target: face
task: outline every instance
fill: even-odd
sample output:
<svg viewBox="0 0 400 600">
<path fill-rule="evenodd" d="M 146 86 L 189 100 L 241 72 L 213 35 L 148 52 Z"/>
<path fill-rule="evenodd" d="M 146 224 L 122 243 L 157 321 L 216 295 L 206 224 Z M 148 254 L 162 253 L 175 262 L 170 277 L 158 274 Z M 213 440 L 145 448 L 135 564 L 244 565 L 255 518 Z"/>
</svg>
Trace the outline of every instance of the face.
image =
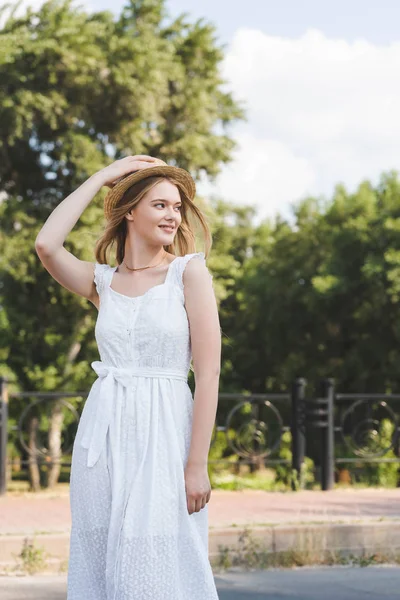
<svg viewBox="0 0 400 600">
<path fill-rule="evenodd" d="M 129 230 L 145 239 L 152 244 L 167 245 L 172 243 L 182 219 L 181 214 L 181 210 L 182 203 L 178 188 L 168 180 L 164 179 L 151 189 L 147 193 L 133 209 L 126 215 Z M 169 228 L 165 228 L 166 224 Z"/>
</svg>

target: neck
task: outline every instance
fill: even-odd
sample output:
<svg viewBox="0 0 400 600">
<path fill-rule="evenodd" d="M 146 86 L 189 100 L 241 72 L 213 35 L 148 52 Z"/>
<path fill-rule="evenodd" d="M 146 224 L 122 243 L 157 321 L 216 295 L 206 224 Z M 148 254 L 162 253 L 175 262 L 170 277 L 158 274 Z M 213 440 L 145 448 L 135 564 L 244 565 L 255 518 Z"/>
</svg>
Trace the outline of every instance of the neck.
<svg viewBox="0 0 400 600">
<path fill-rule="evenodd" d="M 138 269 L 155 266 L 160 264 L 166 258 L 167 254 L 163 247 L 161 249 L 154 251 L 149 250 L 147 251 L 135 251 L 131 248 L 125 248 L 124 261 L 125 265 L 131 269 Z"/>
</svg>

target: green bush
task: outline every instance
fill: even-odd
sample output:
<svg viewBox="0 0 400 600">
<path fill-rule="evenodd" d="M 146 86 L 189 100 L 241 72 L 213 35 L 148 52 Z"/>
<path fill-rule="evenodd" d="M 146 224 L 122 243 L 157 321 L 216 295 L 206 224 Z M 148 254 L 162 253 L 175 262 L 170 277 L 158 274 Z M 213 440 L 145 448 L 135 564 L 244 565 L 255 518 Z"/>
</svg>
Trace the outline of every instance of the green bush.
<svg viewBox="0 0 400 600">
<path fill-rule="evenodd" d="M 315 482 L 314 469 L 314 461 L 306 456 L 302 466 L 301 472 L 299 477 L 296 471 L 292 469 L 292 452 L 291 448 L 292 440 L 292 435 L 290 431 L 285 431 L 282 436 L 279 454 L 279 458 L 287 460 L 288 464 L 277 465 L 276 470 L 276 483 L 282 482 L 287 488 L 292 489 L 292 484 L 294 489 L 304 489 L 311 488 Z"/>
<path fill-rule="evenodd" d="M 352 483 L 367 486 L 374 486 L 391 488 L 397 487 L 399 479 L 399 463 L 369 462 L 364 462 L 363 458 L 368 459 L 367 454 L 361 454 L 359 462 L 343 463 L 350 473 Z M 395 424 L 389 419 L 382 419 L 378 432 L 376 432 L 374 442 L 374 450 L 378 454 L 391 446 L 395 430 Z M 353 458 L 357 456 L 351 448 L 351 437 L 347 436 L 348 444 L 343 443 L 336 445 L 336 456 L 342 458 Z M 397 459 L 396 455 L 391 447 L 385 454 L 377 456 L 376 458 L 389 459 Z"/>
<path fill-rule="evenodd" d="M 399 477 L 399 463 L 370 463 L 365 466 L 363 480 L 369 485 L 392 488 L 397 486 Z M 395 429 L 395 425 L 390 419 L 383 419 L 379 429 L 379 440 L 378 444 L 382 450 L 391 446 Z M 396 459 L 396 456 L 392 448 L 382 456 L 382 459 Z"/>
<path fill-rule="evenodd" d="M 296 472 L 292 470 L 291 432 L 287 431 L 283 433 L 277 458 L 286 460 L 288 464 L 281 464 L 267 468 L 257 469 L 252 473 L 234 473 L 240 458 L 235 454 L 229 454 L 230 450 L 224 432 L 219 431 L 209 453 L 209 460 L 223 460 L 223 463 L 209 463 L 209 475 L 212 488 L 232 490 L 251 489 L 258 489 L 268 491 L 285 491 L 293 489 L 311 488 L 314 483 L 314 461 L 306 456 L 299 478 Z"/>
</svg>

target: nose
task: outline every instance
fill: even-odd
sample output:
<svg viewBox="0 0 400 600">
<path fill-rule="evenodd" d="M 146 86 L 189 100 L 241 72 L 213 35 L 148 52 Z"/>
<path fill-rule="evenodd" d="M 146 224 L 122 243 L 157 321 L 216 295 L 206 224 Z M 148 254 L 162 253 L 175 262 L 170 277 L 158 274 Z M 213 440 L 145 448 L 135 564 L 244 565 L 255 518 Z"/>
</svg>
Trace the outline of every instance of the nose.
<svg viewBox="0 0 400 600">
<path fill-rule="evenodd" d="M 168 214 L 166 216 L 166 220 L 169 222 L 174 222 L 175 220 L 175 216 L 174 209 L 172 208 L 170 208 Z"/>
</svg>

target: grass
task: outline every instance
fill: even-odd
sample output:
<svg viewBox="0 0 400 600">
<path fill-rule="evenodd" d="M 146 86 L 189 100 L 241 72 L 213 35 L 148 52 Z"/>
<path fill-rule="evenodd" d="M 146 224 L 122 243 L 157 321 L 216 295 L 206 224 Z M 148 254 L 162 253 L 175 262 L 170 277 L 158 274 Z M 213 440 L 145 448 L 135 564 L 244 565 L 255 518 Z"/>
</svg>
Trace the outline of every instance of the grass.
<svg viewBox="0 0 400 600">
<path fill-rule="evenodd" d="M 238 538 L 238 547 L 232 548 L 227 546 L 219 545 L 218 550 L 218 555 L 211 560 L 212 567 L 217 570 L 222 570 L 237 567 L 248 569 L 289 568 L 307 566 L 328 566 L 341 565 L 365 567 L 370 565 L 385 564 L 400 564 L 400 551 L 379 551 L 371 553 L 363 552 L 357 555 L 343 551 L 323 551 L 319 549 L 309 549 L 301 550 L 295 549 L 279 552 L 271 552 L 260 540 L 253 537 L 250 530 L 246 527 Z"/>
<path fill-rule="evenodd" d="M 241 465 L 239 473 L 233 473 L 231 469 L 224 469 L 212 467 L 209 471 L 210 482 L 212 489 L 217 490 L 239 491 L 242 490 L 259 490 L 263 491 L 292 493 L 293 491 L 290 485 L 282 481 L 276 479 L 277 475 L 275 470 L 271 468 L 264 468 L 250 474 L 248 465 Z M 69 493 L 69 482 L 59 482 L 53 490 L 43 489 L 38 492 L 32 492 L 29 488 L 29 481 L 21 480 L 10 480 L 7 485 L 7 493 L 17 496 L 20 495 L 27 495 L 36 496 L 40 495 L 53 496 L 61 496 Z M 357 482 L 350 483 L 340 482 L 336 482 L 334 488 L 336 490 L 386 489 L 396 489 L 389 486 L 369 486 L 365 483 Z M 316 482 L 308 482 L 304 489 L 309 490 L 320 490 L 320 484 Z"/>
<path fill-rule="evenodd" d="M 20 554 L 17 556 L 13 555 L 17 560 L 16 570 L 21 570 L 29 574 L 34 574 L 42 571 L 46 569 L 49 555 L 42 546 L 36 546 L 36 543 L 34 539 L 25 538 L 23 544 Z"/>
<path fill-rule="evenodd" d="M 349 517 L 348 519 L 338 518 L 339 519 L 329 518 L 325 520 L 296 520 L 292 521 L 288 520 L 276 522 L 256 522 L 258 521 L 251 522 L 251 527 L 280 527 L 284 526 L 313 525 L 351 524 L 373 523 L 388 522 L 396 522 L 400 520 L 400 517 L 388 517 L 375 517 L 355 518 Z M 244 526 L 243 523 L 233 523 L 224 525 L 224 528 L 239 528 Z M 221 529 L 221 526 L 217 525 L 215 526 L 209 525 L 209 530 L 217 529 Z"/>
<path fill-rule="evenodd" d="M 53 489 L 42 489 L 38 492 L 34 492 L 30 490 L 28 481 L 23 481 L 13 480 L 8 482 L 7 487 L 7 494 L 14 497 L 21 496 L 28 496 L 37 498 L 44 497 L 55 497 L 64 496 L 69 494 L 69 483 L 57 483 Z"/>
</svg>

